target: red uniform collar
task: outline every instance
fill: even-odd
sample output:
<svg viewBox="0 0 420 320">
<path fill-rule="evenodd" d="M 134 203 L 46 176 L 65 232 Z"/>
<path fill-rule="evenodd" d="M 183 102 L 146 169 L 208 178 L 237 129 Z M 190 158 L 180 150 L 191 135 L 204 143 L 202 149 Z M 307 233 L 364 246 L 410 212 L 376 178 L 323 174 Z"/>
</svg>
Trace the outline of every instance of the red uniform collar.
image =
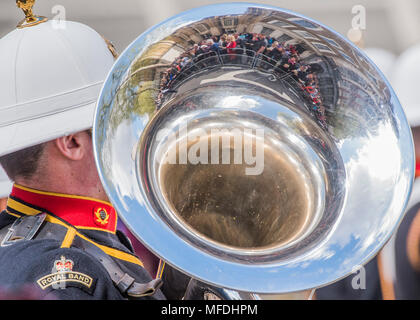
<svg viewBox="0 0 420 320">
<path fill-rule="evenodd" d="M 80 229 L 89 229 L 105 231 L 115 233 L 117 224 L 117 215 L 115 210 L 109 202 L 107 202 L 87 197 L 47 192 L 32 189 L 15 184 L 8 200 L 7 207 L 13 211 L 25 214 L 31 214 L 31 209 L 41 211 L 43 209 L 61 219 Z"/>
</svg>

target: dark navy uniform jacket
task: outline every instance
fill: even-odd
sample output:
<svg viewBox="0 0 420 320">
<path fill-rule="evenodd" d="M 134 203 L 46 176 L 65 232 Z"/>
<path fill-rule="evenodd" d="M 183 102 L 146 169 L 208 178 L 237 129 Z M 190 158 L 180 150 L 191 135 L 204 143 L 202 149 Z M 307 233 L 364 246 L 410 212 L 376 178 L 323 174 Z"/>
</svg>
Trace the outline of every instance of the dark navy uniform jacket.
<svg viewBox="0 0 420 320">
<path fill-rule="evenodd" d="M 127 274 L 138 283 L 146 283 L 162 276 L 164 262 L 160 263 L 157 271 L 152 277 L 143 267 L 142 261 L 134 254 L 129 239 L 116 229 L 117 223 L 117 215 L 113 207 L 109 203 L 83 197 L 42 192 L 15 185 L 7 203 L 7 210 L 0 213 L 0 235 L 4 234 L 19 217 L 33 216 L 37 218 L 41 212 L 45 220 L 37 232 L 46 236 L 38 238 L 36 234 L 32 240 L 9 239 L 10 241 L 3 242 L 0 248 L 0 296 L 18 291 L 28 290 L 28 295 L 35 296 L 40 299 L 127 299 L 127 295 L 118 288 L 103 263 L 99 259 L 76 244 L 81 243 L 99 250 L 112 260 L 112 265 L 116 265 L 123 274 Z M 152 299 L 164 299 L 165 297 L 159 289 L 154 294 L 141 298 Z"/>
</svg>

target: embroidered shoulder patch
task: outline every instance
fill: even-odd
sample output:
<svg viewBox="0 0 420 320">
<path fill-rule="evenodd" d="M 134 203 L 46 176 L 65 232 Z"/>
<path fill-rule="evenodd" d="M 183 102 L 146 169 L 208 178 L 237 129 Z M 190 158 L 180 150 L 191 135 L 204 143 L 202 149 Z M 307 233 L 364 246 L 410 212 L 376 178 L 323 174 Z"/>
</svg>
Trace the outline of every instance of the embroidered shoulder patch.
<svg viewBox="0 0 420 320">
<path fill-rule="evenodd" d="M 54 289 L 65 289 L 67 285 L 72 284 L 76 284 L 91 288 L 93 281 L 92 277 L 80 272 L 73 271 L 74 264 L 72 260 L 68 259 L 64 256 L 60 256 L 60 260 L 55 260 L 52 270 L 52 273 L 45 276 L 37 280 L 38 285 L 44 290 L 50 286 Z"/>
</svg>

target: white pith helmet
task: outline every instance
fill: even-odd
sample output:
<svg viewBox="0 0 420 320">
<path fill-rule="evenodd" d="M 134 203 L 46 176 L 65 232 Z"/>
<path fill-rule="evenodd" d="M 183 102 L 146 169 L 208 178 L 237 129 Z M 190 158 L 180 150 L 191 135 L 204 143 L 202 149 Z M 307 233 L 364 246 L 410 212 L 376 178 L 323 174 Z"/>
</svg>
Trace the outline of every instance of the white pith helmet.
<svg viewBox="0 0 420 320">
<path fill-rule="evenodd" d="M 407 117 L 409 123 L 411 127 L 420 126 L 420 102 L 418 96 L 418 79 L 420 72 L 420 43 L 409 48 L 399 56 L 395 63 L 393 74 L 391 81 Z"/>
</svg>

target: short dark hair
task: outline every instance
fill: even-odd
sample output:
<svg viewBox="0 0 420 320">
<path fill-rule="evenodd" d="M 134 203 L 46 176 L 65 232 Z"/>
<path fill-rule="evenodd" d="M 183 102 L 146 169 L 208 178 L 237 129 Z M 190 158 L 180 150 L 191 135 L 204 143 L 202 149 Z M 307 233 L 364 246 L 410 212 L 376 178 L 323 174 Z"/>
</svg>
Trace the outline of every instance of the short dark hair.
<svg viewBox="0 0 420 320">
<path fill-rule="evenodd" d="M 20 150 L 0 157 L 0 164 L 3 168 L 10 179 L 14 182 L 18 178 L 25 178 L 27 179 L 32 177 L 38 168 L 40 159 L 45 147 L 45 143 L 37 145 Z"/>
</svg>

